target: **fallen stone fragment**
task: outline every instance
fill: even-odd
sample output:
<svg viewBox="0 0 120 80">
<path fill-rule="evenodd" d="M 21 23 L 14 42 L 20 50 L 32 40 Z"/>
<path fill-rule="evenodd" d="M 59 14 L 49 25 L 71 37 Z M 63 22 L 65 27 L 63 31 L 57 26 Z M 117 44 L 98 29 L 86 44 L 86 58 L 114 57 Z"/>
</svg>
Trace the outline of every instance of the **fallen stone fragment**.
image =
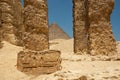
<svg viewBox="0 0 120 80">
<path fill-rule="evenodd" d="M 39 51 L 33 51 L 27 50 L 29 51 L 22 51 L 18 53 L 17 64 L 17 66 L 18 70 L 19 70 L 26 73 L 31 73 L 31 74 L 36 72 L 40 74 L 52 73 L 58 70 L 60 70 L 61 66 L 61 64 L 60 66 L 61 62 L 60 53 L 61 55 L 60 51 L 53 50 L 43 51 L 37 52 Z"/>
</svg>

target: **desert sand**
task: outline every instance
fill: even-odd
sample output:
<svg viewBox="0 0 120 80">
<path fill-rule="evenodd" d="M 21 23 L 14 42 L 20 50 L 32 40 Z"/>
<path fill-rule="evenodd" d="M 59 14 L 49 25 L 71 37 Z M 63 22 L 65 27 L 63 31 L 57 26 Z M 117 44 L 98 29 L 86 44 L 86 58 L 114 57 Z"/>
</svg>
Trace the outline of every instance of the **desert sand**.
<svg viewBox="0 0 120 80">
<path fill-rule="evenodd" d="M 62 63 L 62 68 L 61 70 L 56 72 L 52 74 L 40 75 L 28 75 L 17 70 L 16 64 L 17 62 L 17 56 L 18 52 L 22 50 L 22 47 L 16 46 L 13 45 L 7 42 L 3 41 L 4 45 L 5 46 L 1 49 L 0 50 L 0 80 L 79 80 L 78 78 L 82 76 L 86 76 L 88 80 L 120 80 L 120 55 L 119 57 L 120 51 L 120 42 L 117 42 L 117 46 L 118 54 L 117 54 L 114 56 L 104 56 L 100 55 L 96 56 L 92 56 L 84 54 L 85 55 L 77 55 L 73 53 L 73 39 L 67 40 L 59 39 L 54 40 L 50 41 L 50 49 L 59 50 L 61 51 Z"/>
</svg>

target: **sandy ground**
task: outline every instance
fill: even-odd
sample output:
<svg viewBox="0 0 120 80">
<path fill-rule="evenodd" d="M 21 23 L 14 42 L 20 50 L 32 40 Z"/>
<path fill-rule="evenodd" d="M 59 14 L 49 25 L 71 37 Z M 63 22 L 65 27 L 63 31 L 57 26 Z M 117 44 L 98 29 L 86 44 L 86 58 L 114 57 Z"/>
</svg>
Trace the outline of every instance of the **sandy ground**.
<svg viewBox="0 0 120 80">
<path fill-rule="evenodd" d="M 61 40 L 63 39 L 59 40 L 50 41 L 50 49 L 60 50 L 62 52 L 61 56 L 63 60 L 62 61 L 62 70 L 56 72 L 52 74 L 46 75 L 28 75 L 21 72 L 16 69 L 17 55 L 18 52 L 22 50 L 22 47 L 15 46 L 10 44 L 9 43 L 4 41 L 4 46 L 1 50 L 0 48 L 0 80 L 78 80 L 76 79 L 84 75 L 87 76 L 88 80 L 120 80 L 120 67 L 119 54 L 114 57 L 115 56 L 109 56 L 111 57 L 105 56 L 99 56 L 81 55 L 75 55 L 73 52 L 73 39 L 67 40 Z M 120 42 L 117 42 L 117 47 L 120 54 Z M 118 60 L 114 58 L 118 57 Z M 115 59 L 117 61 L 112 61 Z M 105 61 L 100 61 L 100 60 L 104 60 Z"/>
</svg>

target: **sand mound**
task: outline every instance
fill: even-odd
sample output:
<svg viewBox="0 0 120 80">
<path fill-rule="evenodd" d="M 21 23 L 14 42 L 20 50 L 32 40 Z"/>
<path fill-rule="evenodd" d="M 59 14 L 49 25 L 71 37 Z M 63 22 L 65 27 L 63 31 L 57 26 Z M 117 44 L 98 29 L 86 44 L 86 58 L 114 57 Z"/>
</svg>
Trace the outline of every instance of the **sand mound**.
<svg viewBox="0 0 120 80">
<path fill-rule="evenodd" d="M 60 50 L 62 53 L 66 53 L 73 52 L 73 39 L 66 40 L 64 39 L 57 39 L 50 41 L 51 47 L 50 45 L 50 49 Z M 57 44 L 54 44 L 55 43 Z"/>
<path fill-rule="evenodd" d="M 119 54 L 120 52 L 120 41 L 118 41 L 117 44 L 117 50 Z"/>
<path fill-rule="evenodd" d="M 58 71 L 52 74 L 46 75 L 27 75 L 21 72 L 16 69 L 17 57 L 17 53 L 22 50 L 22 48 L 17 46 L 11 45 L 11 44 L 7 42 L 2 42 L 4 43 L 4 47 L 1 49 L 0 50 L 0 80 L 74 80 L 79 78 L 84 75 L 88 78 L 88 80 L 92 79 L 99 80 L 120 80 L 120 61 L 109 61 L 109 59 L 106 60 L 108 61 L 91 61 L 94 59 L 93 56 L 85 55 L 77 55 L 73 54 L 73 39 L 67 40 L 59 39 L 58 41 L 57 39 L 53 41 L 50 41 L 51 46 L 50 47 L 51 49 L 55 49 L 63 51 L 61 56 L 63 60 L 62 63 L 62 70 L 60 71 Z M 118 42 L 118 49 L 120 52 L 120 45 Z"/>
</svg>

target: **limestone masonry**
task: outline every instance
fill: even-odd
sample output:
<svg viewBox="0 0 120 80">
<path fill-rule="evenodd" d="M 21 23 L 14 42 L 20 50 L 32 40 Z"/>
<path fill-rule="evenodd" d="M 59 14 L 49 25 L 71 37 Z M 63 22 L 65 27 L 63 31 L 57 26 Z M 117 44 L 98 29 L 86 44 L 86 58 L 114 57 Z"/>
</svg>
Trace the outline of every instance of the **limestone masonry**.
<svg viewBox="0 0 120 80">
<path fill-rule="evenodd" d="M 102 54 L 107 55 L 116 53 L 116 42 L 113 35 L 110 21 L 110 16 L 112 12 L 114 5 L 114 0 L 101 0 L 97 1 L 93 0 L 88 0 L 89 2 L 89 8 L 88 10 L 90 11 L 88 11 L 90 27 L 89 25 L 89 33 L 88 31 L 89 36 L 90 46 L 89 44 L 90 53 L 94 55 L 97 54 Z"/>
<path fill-rule="evenodd" d="M 46 0 L 36 1 L 38 0 L 25 0 L 24 3 L 25 3 L 24 8 L 25 6 L 24 11 L 24 19 L 25 31 L 30 34 L 27 36 L 26 35 L 25 46 L 26 48 L 31 49 L 32 45 L 31 46 L 32 43 L 30 42 L 33 42 L 37 40 L 38 42 L 38 44 L 34 44 L 33 46 L 35 47 L 34 50 L 36 47 L 34 45 L 39 45 L 39 51 L 43 50 L 48 49 L 48 15 L 47 17 L 48 13 L 48 9 Z M 27 38 L 31 37 L 29 36 L 33 37 L 34 41 L 33 39 L 33 41 L 29 41 Z M 34 37 L 32 36 L 35 35 L 39 37 Z M 40 47 L 41 46 L 43 47 Z"/>
<path fill-rule="evenodd" d="M 98 0 L 100 1 L 92 0 L 73 0 L 73 14 L 74 34 L 74 49 L 75 53 L 83 52 L 94 55 L 101 54 L 107 55 L 116 53 L 116 43 L 112 32 L 110 20 L 110 15 L 112 12 L 114 5 L 114 0 Z"/>
<path fill-rule="evenodd" d="M 73 0 L 73 23 L 74 37 L 74 52 L 77 53 L 78 52 L 87 53 L 88 49 L 88 35 L 87 31 L 88 27 L 86 24 L 88 24 L 86 22 L 87 18 L 86 20 L 87 16 L 87 12 L 85 7 L 86 5 L 85 1 L 87 0 Z"/>
<path fill-rule="evenodd" d="M 22 14 L 22 8 L 21 1 L 19 0 L 0 0 L 1 14 L 2 15 L 1 18 L 1 22 L 2 34 L 3 40 L 5 40 L 13 44 L 17 45 L 19 43 L 17 43 L 18 41 L 17 36 L 18 38 L 17 34 L 18 32 L 18 28 L 23 26 L 20 25 L 23 25 L 22 21 L 22 17 L 21 12 Z"/>
<path fill-rule="evenodd" d="M 31 74 L 47 74 L 52 73 L 56 71 L 61 69 L 61 64 L 60 66 L 61 60 L 60 55 L 60 51 L 50 50 L 48 51 L 35 52 L 31 51 L 21 51 L 18 55 L 18 60 L 17 65 L 19 70 L 23 72 L 25 72 Z"/>
<path fill-rule="evenodd" d="M 20 45 L 20 46 L 24 47 L 24 49 L 18 53 L 17 66 L 18 70 L 22 71 L 23 72 L 32 74 L 37 73 L 43 74 L 46 73 L 52 73 L 56 71 L 61 69 L 61 57 L 60 59 L 61 52 L 56 50 L 49 50 L 49 40 L 55 39 L 59 37 L 62 38 L 68 39 L 70 37 L 64 33 L 60 28 L 56 27 L 56 24 L 52 24 L 53 28 L 51 31 L 48 27 L 48 9 L 47 0 L 24 0 L 24 8 L 22 5 L 21 0 L 0 0 L 0 44 L 0 48 L 2 48 L 2 44 L 1 42 L 4 40 L 16 45 Z M 73 0 L 73 17 L 74 47 L 74 52 L 80 54 L 100 55 L 98 54 L 107 55 L 112 55 L 117 53 L 116 48 L 116 42 L 113 35 L 110 20 L 110 16 L 112 12 L 114 5 L 114 0 Z M 49 36 L 49 31 L 52 32 L 51 33 L 49 38 Z M 56 33 L 58 32 L 59 34 Z"/>
<path fill-rule="evenodd" d="M 53 50 L 49 50 L 48 29 L 48 8 L 46 0 L 40 0 L 42 1 L 34 0 L 25 0 L 24 13 L 23 12 L 24 17 L 24 21 L 25 33 L 23 37 L 23 45 L 25 48 L 24 50 L 18 53 L 17 64 L 17 69 L 23 72 L 30 74 L 45 74 L 52 73 L 56 71 L 61 69 L 61 60 L 60 55 L 61 55 L 60 51 Z"/>
<path fill-rule="evenodd" d="M 2 38 L 2 31 L 1 20 L 2 15 L 1 12 L 1 6 L 0 9 L 0 48 L 2 48 L 2 42 L 1 44 Z M 0 5 L 1 5 L 1 4 L 0 3 Z"/>
</svg>

